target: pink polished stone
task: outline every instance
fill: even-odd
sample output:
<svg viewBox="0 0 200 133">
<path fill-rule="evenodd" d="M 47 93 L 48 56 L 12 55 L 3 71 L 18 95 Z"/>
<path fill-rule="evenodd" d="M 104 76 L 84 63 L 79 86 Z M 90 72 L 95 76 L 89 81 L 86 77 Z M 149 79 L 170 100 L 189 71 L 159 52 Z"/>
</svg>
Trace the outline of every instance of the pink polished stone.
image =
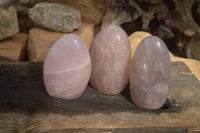
<svg viewBox="0 0 200 133">
<path fill-rule="evenodd" d="M 138 106 L 150 109 L 156 109 L 162 107 L 165 102 L 168 96 L 170 88 L 170 57 L 168 51 L 168 50 L 165 44 L 160 38 L 153 36 L 148 36 L 150 37 L 145 38 L 139 45 L 136 50 L 133 57 L 131 67 L 130 86 L 130 90 L 132 101 Z"/>
<path fill-rule="evenodd" d="M 105 94 L 117 94 L 121 92 L 126 86 L 129 80 L 130 70 L 130 58 L 131 60 L 130 54 L 131 56 L 130 45 L 129 40 L 126 34 L 121 27 L 115 25 L 111 25 L 99 32 L 94 39 L 92 43 L 90 48 L 90 52 L 92 63 L 92 71 L 90 79 L 92 86 L 97 90 Z"/>
<path fill-rule="evenodd" d="M 57 40 L 48 53 L 48 54 L 44 63 L 43 76 L 46 89 L 49 95 L 60 98 L 65 99 L 71 99 L 79 97 L 84 91 L 88 83 L 91 71 L 91 62 L 89 53 L 87 48 L 83 42 L 77 35 L 71 34 L 66 34 Z"/>
</svg>

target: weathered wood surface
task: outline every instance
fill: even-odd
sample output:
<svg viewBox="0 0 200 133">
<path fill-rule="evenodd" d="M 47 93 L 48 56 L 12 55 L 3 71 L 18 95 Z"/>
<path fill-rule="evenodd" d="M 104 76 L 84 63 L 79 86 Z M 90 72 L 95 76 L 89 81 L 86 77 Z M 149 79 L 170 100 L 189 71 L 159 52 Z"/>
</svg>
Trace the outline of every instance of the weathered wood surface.
<svg viewBox="0 0 200 133">
<path fill-rule="evenodd" d="M 200 42 L 199 36 L 200 32 L 200 0 L 110 0 L 109 3 L 108 9 L 102 20 L 101 29 L 102 29 L 111 24 L 119 25 L 125 30 L 128 35 L 130 35 L 136 31 L 147 31 L 153 35 L 159 36 L 167 45 L 170 51 L 175 55 L 181 57 L 185 57 L 200 60 L 199 42 Z"/>
<path fill-rule="evenodd" d="M 77 132 L 84 133 L 89 132 L 93 133 L 97 132 L 103 133 L 108 132 L 116 133 L 120 132 L 131 133 L 131 132 L 142 133 L 148 132 L 149 133 L 185 132 L 196 133 L 196 128 L 200 127 L 200 83 L 191 72 L 184 63 L 178 62 L 172 63 L 173 71 L 173 75 L 171 87 L 172 89 L 169 96 L 169 99 L 161 109 L 154 110 L 142 109 L 130 102 L 128 87 L 122 94 L 116 95 L 104 95 L 92 89 L 89 84 L 86 91 L 79 99 L 69 100 L 65 100 L 49 97 L 45 91 L 42 75 L 42 71 L 43 63 L 37 63 L 5 62 L 0 62 L 0 133 L 20 132 L 40 132 L 44 133 L 55 132 Z"/>
</svg>

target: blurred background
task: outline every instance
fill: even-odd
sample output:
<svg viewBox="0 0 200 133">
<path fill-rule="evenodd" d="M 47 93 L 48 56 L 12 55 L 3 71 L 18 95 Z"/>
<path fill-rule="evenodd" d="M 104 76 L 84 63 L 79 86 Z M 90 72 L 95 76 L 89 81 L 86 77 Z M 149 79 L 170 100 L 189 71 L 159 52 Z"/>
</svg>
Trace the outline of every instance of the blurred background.
<svg viewBox="0 0 200 133">
<path fill-rule="evenodd" d="M 146 31 L 163 39 L 167 45 L 171 53 L 175 56 L 200 60 L 200 0 L 0 0 L 0 60 L 21 61 L 36 61 L 43 62 L 49 49 L 58 38 L 64 34 L 70 32 L 79 35 L 85 43 L 89 50 L 90 43 L 97 32 L 109 25 L 112 24 L 120 25 L 126 32 L 128 36 L 137 31 Z M 52 3 L 57 3 L 56 5 Z"/>
</svg>

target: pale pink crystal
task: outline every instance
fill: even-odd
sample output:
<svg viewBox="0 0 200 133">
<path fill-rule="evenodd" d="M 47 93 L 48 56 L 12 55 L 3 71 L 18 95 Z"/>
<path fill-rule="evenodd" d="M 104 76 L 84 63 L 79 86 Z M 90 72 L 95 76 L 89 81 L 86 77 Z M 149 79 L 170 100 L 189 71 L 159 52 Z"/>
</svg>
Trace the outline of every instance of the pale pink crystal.
<svg viewBox="0 0 200 133">
<path fill-rule="evenodd" d="M 170 88 L 170 58 L 168 50 L 165 44 L 160 38 L 154 36 L 150 36 L 146 38 L 139 44 L 139 45 L 136 50 L 133 57 L 131 67 L 130 86 L 130 90 L 132 101 L 138 106 L 150 109 L 156 109 L 162 107 L 165 102 L 168 96 Z"/>
<path fill-rule="evenodd" d="M 71 99 L 79 97 L 84 91 L 88 83 L 91 71 L 91 62 L 89 53 L 87 48 L 83 42 L 77 35 L 71 34 L 66 34 L 57 40 L 48 53 L 48 54 L 44 63 L 43 76 L 46 89 L 46 90 L 50 96 L 66 99 Z"/>
<path fill-rule="evenodd" d="M 90 48 L 90 52 L 92 63 L 92 71 L 90 79 L 92 86 L 97 90 L 103 93 L 108 94 L 117 94 L 121 92 L 125 87 L 127 84 L 129 80 L 130 70 L 130 57 L 131 53 L 130 49 L 130 45 L 128 37 L 121 27 L 115 25 L 111 25 L 106 28 L 98 33 L 94 39 L 92 43 Z"/>
</svg>

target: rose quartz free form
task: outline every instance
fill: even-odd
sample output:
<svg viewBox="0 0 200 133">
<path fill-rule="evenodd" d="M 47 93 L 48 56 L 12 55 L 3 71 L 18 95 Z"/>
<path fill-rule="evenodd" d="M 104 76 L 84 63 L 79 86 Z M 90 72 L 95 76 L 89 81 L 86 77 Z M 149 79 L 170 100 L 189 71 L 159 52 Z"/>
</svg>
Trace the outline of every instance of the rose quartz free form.
<svg viewBox="0 0 200 133">
<path fill-rule="evenodd" d="M 155 109 L 159 108 L 164 105 L 164 104 L 167 99 L 170 89 L 170 66 L 171 66 L 170 62 L 170 58 L 168 50 L 165 44 L 160 38 L 153 36 L 149 36 L 142 41 L 136 49 L 136 50 L 133 57 L 131 66 L 130 85 L 130 89 L 131 97 L 133 102 L 140 107 L 151 109 Z"/>
<path fill-rule="evenodd" d="M 44 63 L 43 76 L 46 90 L 48 94 L 54 97 L 56 97 L 64 99 L 71 99 L 79 97 L 84 91 L 88 83 L 91 71 L 91 62 L 89 53 L 87 48 L 83 42 L 77 35 L 71 34 L 66 34 L 57 40 L 48 53 L 46 59 Z"/>
<path fill-rule="evenodd" d="M 99 32 L 94 39 L 92 43 L 90 48 L 90 52 L 92 64 L 92 70 L 90 80 L 93 87 L 94 88 L 99 91 L 105 94 L 117 94 L 121 92 L 126 86 L 129 80 L 130 70 L 130 54 L 131 56 L 130 45 L 129 40 L 126 34 L 121 27 L 115 25 L 111 25 Z"/>
</svg>

